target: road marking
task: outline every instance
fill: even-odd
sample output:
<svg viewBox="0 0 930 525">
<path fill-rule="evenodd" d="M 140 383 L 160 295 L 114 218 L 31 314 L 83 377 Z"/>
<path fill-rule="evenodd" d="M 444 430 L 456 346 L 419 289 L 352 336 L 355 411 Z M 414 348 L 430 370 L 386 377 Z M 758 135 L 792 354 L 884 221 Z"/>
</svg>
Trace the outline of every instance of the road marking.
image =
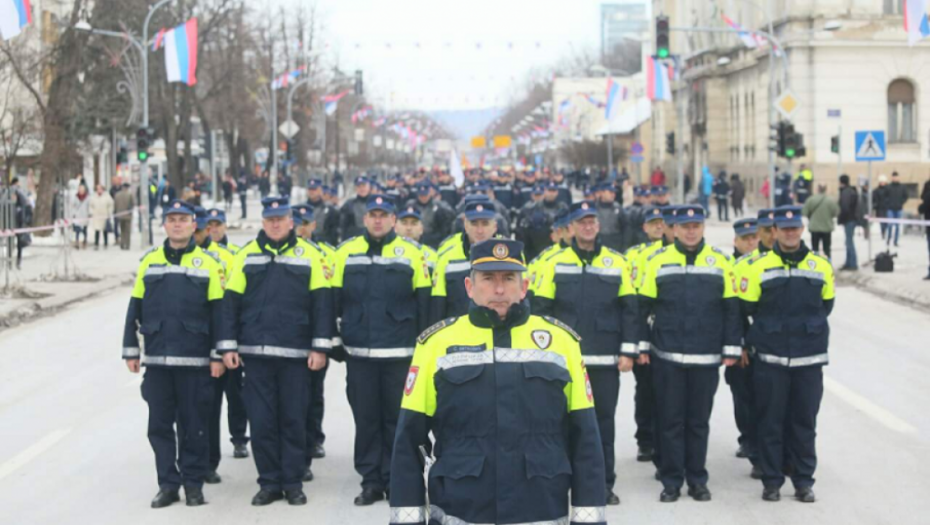
<svg viewBox="0 0 930 525">
<path fill-rule="evenodd" d="M 824 385 L 825 389 L 849 404 L 854 408 L 862 412 L 888 428 L 894 431 L 902 433 L 917 433 L 917 429 L 902 419 L 892 413 L 830 378 L 824 375 Z"/>
<path fill-rule="evenodd" d="M 40 455 L 51 448 L 67 435 L 73 430 L 69 428 L 54 431 L 49 434 L 0 466 L 0 480 L 2 480 Z"/>
</svg>

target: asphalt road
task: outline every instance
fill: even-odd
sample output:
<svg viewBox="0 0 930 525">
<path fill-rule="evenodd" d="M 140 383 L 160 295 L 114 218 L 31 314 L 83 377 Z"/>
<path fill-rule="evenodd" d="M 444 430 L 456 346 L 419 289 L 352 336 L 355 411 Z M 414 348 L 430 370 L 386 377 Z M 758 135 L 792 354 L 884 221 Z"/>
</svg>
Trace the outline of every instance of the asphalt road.
<svg viewBox="0 0 930 525">
<path fill-rule="evenodd" d="M 387 503 L 359 509 L 351 504 L 361 481 L 351 464 L 354 429 L 344 390 L 344 366 L 332 367 L 327 381 L 326 458 L 315 463 L 316 480 L 306 486 L 310 504 L 292 508 L 281 502 L 258 510 L 248 504 L 257 487 L 253 459 L 234 460 L 227 441 L 219 470 L 224 483 L 204 488 L 209 505 L 191 510 L 181 505 L 154 511 L 147 506 L 157 490 L 153 457 L 146 438 L 146 406 L 140 396 L 141 377 L 128 373 L 119 356 L 122 325 L 129 288 L 83 303 L 59 315 L 1 333 L 0 348 L 0 524 L 121 524 L 170 523 L 231 525 L 252 523 L 387 524 Z M 618 418 L 618 491 L 624 503 L 608 510 L 611 523 L 669 523 L 673 521 L 715 524 L 912 524 L 927 523 L 930 510 L 925 474 L 930 468 L 930 420 L 926 407 L 930 396 L 930 325 L 927 314 L 884 301 L 850 288 L 841 288 L 832 318 L 832 363 L 826 370 L 826 390 L 819 426 L 820 466 L 817 473 L 817 504 L 804 505 L 787 498 L 776 504 L 760 501 L 761 483 L 750 478 L 748 462 L 735 458 L 736 436 L 730 392 L 722 379 L 712 419 L 708 465 L 714 501 L 700 504 L 685 498 L 675 504 L 660 504 L 651 464 L 636 463 L 632 409 L 633 375 L 624 375 Z M 783 489 L 783 496 L 790 496 L 790 484 Z"/>
</svg>

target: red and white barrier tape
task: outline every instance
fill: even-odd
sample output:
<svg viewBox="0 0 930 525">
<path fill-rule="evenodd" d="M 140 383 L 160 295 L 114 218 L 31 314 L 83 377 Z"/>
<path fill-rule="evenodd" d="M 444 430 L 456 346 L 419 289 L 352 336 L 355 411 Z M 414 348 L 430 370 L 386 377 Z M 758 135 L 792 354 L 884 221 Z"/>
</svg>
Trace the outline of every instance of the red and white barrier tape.
<svg viewBox="0 0 930 525">
<path fill-rule="evenodd" d="M 881 218 L 869 217 L 865 217 L 871 222 L 890 224 L 911 225 L 922 226 L 926 226 L 930 227 L 930 220 L 902 219 Z"/>
<path fill-rule="evenodd" d="M 92 219 L 87 218 L 85 219 L 70 220 L 68 219 L 58 219 L 54 224 L 45 226 L 34 227 L 14 229 L 0 230 L 0 238 L 4 238 L 11 237 L 18 234 L 52 230 L 88 222 Z M 113 219 L 119 217 L 132 214 L 140 208 L 136 208 L 111 215 L 108 219 Z"/>
</svg>

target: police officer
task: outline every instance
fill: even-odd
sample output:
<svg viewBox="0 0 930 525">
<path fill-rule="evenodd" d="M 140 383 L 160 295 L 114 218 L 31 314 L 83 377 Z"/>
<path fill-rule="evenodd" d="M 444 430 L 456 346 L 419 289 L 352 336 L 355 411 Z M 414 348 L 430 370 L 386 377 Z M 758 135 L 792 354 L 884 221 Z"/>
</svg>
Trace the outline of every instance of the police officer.
<svg viewBox="0 0 930 525">
<path fill-rule="evenodd" d="M 453 208 L 457 206 L 460 196 L 454 180 L 450 173 L 446 170 L 442 170 L 439 175 L 438 180 L 438 189 L 441 200 Z"/>
<path fill-rule="evenodd" d="M 217 328 L 222 318 L 222 269 L 220 263 L 194 243 L 195 216 L 193 206 L 175 199 L 164 210 L 164 225 L 167 237 L 163 246 L 154 248 L 142 257 L 127 313 L 124 331 L 122 357 L 131 373 L 139 373 L 141 364 L 146 367 L 141 393 L 149 406 L 148 437 L 154 452 L 159 491 L 151 503 L 152 508 L 163 508 L 179 500 L 179 488 L 184 485 L 187 506 L 197 506 L 205 503 L 202 487 L 209 468 L 208 424 L 213 394 L 212 379 L 224 374 L 224 368 L 215 352 L 218 336 Z M 138 334 L 144 335 L 145 355 L 141 355 Z"/>
<path fill-rule="evenodd" d="M 642 243 L 646 241 L 642 228 L 644 221 L 644 214 L 645 207 L 649 205 L 648 198 L 648 190 L 636 186 L 633 191 L 634 195 L 634 202 L 628 207 L 624 209 L 626 227 L 625 228 L 627 245 L 632 246 Z"/>
<path fill-rule="evenodd" d="M 649 353 L 649 346 L 638 349 L 643 355 L 638 356 L 633 371 L 636 382 L 634 401 L 634 418 L 637 428 L 635 435 L 637 443 L 637 462 L 650 462 L 653 458 L 655 447 L 655 419 L 654 414 L 655 400 L 651 369 L 647 365 L 645 354 Z M 651 206 L 644 209 L 643 229 L 648 241 L 632 247 L 625 254 L 631 268 L 631 276 L 634 287 L 639 288 L 642 275 L 641 269 L 648 258 L 653 253 L 671 242 L 664 239 L 665 219 L 662 208 Z M 641 334 L 648 334 L 649 327 L 641 322 L 639 329 Z"/>
<path fill-rule="evenodd" d="M 337 310 L 341 320 L 341 337 L 347 356 L 347 392 L 356 427 L 354 462 L 356 470 L 362 477 L 362 492 L 355 500 L 356 505 L 368 505 L 383 499 L 390 482 L 390 459 L 405 374 L 411 359 L 417 334 L 428 326 L 430 282 L 428 268 L 418 247 L 395 233 L 395 208 L 386 196 L 374 195 L 369 198 L 364 219 L 366 229 L 364 234 L 344 242 L 337 250 L 337 263 L 333 284 L 337 291 Z"/>
<path fill-rule="evenodd" d="M 252 505 L 263 506 L 284 498 L 293 506 L 307 503 L 301 481 L 306 472 L 306 426 L 308 391 L 307 369 L 320 370 L 325 366 L 334 334 L 333 297 L 328 278 L 331 272 L 320 250 L 298 237 L 293 227 L 292 212 L 286 197 L 269 197 L 262 200 L 262 228 L 256 239 L 247 244 L 237 255 L 227 282 L 224 323 L 224 340 L 217 344 L 227 368 L 236 369 L 242 361 L 246 368 L 243 395 L 252 429 L 252 449 L 259 475 L 260 490 L 252 500 Z"/>
<path fill-rule="evenodd" d="M 757 232 L 758 240 L 757 249 L 750 254 L 754 255 L 760 253 L 764 253 L 771 250 L 774 246 L 775 242 L 775 208 L 759 210 L 757 217 Z"/>
<path fill-rule="evenodd" d="M 397 221 L 395 227 L 395 232 L 400 236 L 417 244 L 432 275 L 438 262 L 438 253 L 433 247 L 418 243 L 423 236 L 423 225 L 419 211 L 413 206 L 408 206 L 397 213 Z"/>
<path fill-rule="evenodd" d="M 318 227 L 314 233 L 313 240 L 318 243 L 324 242 L 332 246 L 338 244 L 339 234 L 339 212 L 331 205 L 326 202 L 324 192 L 322 180 L 315 178 L 309 180 L 307 184 L 307 194 L 308 198 L 306 204 L 312 207 L 313 211 Z"/>
<path fill-rule="evenodd" d="M 698 501 L 710 501 L 711 494 L 707 487 L 708 474 L 705 468 L 710 416 L 719 378 L 718 368 L 722 361 L 728 366 L 735 365 L 741 354 L 741 322 L 731 262 L 727 253 L 704 243 L 704 208 L 698 205 L 683 205 L 676 208 L 674 229 L 676 238 L 674 243 L 658 250 L 647 259 L 639 292 L 642 316 L 654 315 L 650 342 L 652 350 L 649 361 L 653 371 L 658 427 L 659 455 L 659 476 L 664 488 L 660 496 L 661 502 L 674 502 L 680 497 L 680 488 L 686 480 L 689 486 L 688 495 Z"/>
<path fill-rule="evenodd" d="M 803 227 L 801 207 L 788 206 L 775 210 L 775 245 L 771 251 L 751 257 L 740 276 L 739 291 L 744 313 L 753 320 L 746 339 L 755 351 L 753 381 L 758 421 L 758 450 L 764 488 L 762 498 L 767 501 L 778 501 L 785 478 L 783 468 L 786 454 L 790 457 L 793 468 L 791 476 L 796 498 L 803 502 L 814 502 L 813 477 L 817 462 L 815 445 L 816 421 L 823 393 L 823 366 L 828 363 L 829 316 L 832 311 L 835 297 L 834 272 L 829 260 L 813 253 L 802 241 Z"/>
<path fill-rule="evenodd" d="M 541 267 L 554 255 L 563 249 L 570 247 L 574 237 L 574 233 L 571 227 L 570 210 L 565 210 L 557 215 L 552 227 L 552 234 L 551 239 L 553 244 L 547 248 L 527 264 L 529 280 L 529 296 L 532 297 L 542 275 L 540 271 Z"/>
<path fill-rule="evenodd" d="M 235 254 L 241 247 L 230 242 L 227 235 L 227 220 L 225 211 L 217 208 L 213 208 L 207 211 L 208 219 L 208 228 L 210 237 L 218 244 L 228 249 L 231 253 Z"/>
<path fill-rule="evenodd" d="M 470 255 L 472 271 L 466 283 L 472 302 L 467 315 L 447 319 L 422 333 L 403 390 L 401 415 L 396 434 L 390 499 L 392 524 L 461 523 L 605 523 L 604 463 L 594 408 L 594 396 L 582 359 L 578 335 L 558 320 L 531 315 L 526 300 L 528 282 L 523 278 L 522 245 L 516 240 L 492 239 L 473 246 Z M 428 488 L 424 484 L 421 450 L 428 445 L 430 430 L 435 438 L 435 461 L 430 469 Z"/>
<path fill-rule="evenodd" d="M 733 399 L 735 421 L 739 431 L 737 457 L 750 459 L 753 466 L 751 476 L 756 479 L 761 479 L 762 472 L 757 460 L 757 425 L 752 377 L 753 365 L 749 351 L 744 347 L 739 363 L 725 370 L 725 379 L 730 388 Z M 735 236 L 734 243 L 734 279 L 740 283 L 742 274 L 748 266 L 748 260 L 758 253 L 759 238 L 757 225 L 758 221 L 754 218 L 735 220 L 734 225 Z"/>
<path fill-rule="evenodd" d="M 614 445 L 615 441 L 615 419 L 620 387 L 619 372 L 629 372 L 639 356 L 637 331 L 639 322 L 636 295 L 631 279 L 631 271 L 627 261 L 620 253 L 602 245 L 598 234 L 599 225 L 595 202 L 582 201 L 571 206 L 571 222 L 575 235 L 571 245 L 549 258 L 540 271 L 542 276 L 532 301 L 533 311 L 540 315 L 551 315 L 575 329 L 581 336 L 581 350 L 591 381 L 599 429 L 605 457 L 607 500 L 608 505 L 620 505 L 620 500 L 613 490 L 616 478 Z"/>
<path fill-rule="evenodd" d="M 524 242 L 527 257 L 534 258 L 551 244 L 550 233 L 556 216 L 568 208 L 564 203 L 558 201 L 558 186 L 548 184 L 543 187 L 543 198 L 526 206 L 522 209 L 517 229 L 517 239 Z"/>
<path fill-rule="evenodd" d="M 596 211 L 601 230 L 600 237 L 604 245 L 614 250 L 622 253 L 626 248 L 627 243 L 624 237 L 624 221 L 625 217 L 622 207 L 615 201 L 616 189 L 612 183 L 603 183 L 596 188 L 597 198 Z"/>
<path fill-rule="evenodd" d="M 371 181 L 365 177 L 357 177 L 355 181 L 356 197 L 347 200 L 340 209 L 340 239 L 346 240 L 360 235 L 364 229 L 364 216 L 367 210 L 367 202 L 368 198 L 371 193 Z"/>
<path fill-rule="evenodd" d="M 455 217 L 455 213 L 449 205 L 441 200 L 433 199 L 433 187 L 427 183 L 418 185 L 416 189 L 416 198 L 409 200 L 403 207 L 414 207 L 419 211 L 423 228 L 422 244 L 437 248 L 442 240 L 450 234 Z"/>
<path fill-rule="evenodd" d="M 466 314 L 470 302 L 465 287 L 464 280 L 471 272 L 470 257 L 471 246 L 494 237 L 497 232 L 497 225 L 494 211 L 486 201 L 474 201 L 467 204 L 464 214 L 464 232 L 459 243 L 449 246 L 440 256 L 435 273 L 430 312 L 430 319 L 437 322 L 444 318 Z"/>
<path fill-rule="evenodd" d="M 508 171 L 501 171 L 492 182 L 494 200 L 498 202 L 506 208 L 510 213 L 514 208 L 514 197 L 513 174 Z"/>
<path fill-rule="evenodd" d="M 670 204 L 669 197 L 669 187 L 662 185 L 653 187 L 650 191 L 650 196 L 652 200 L 652 205 L 657 206 L 666 206 Z"/>
<path fill-rule="evenodd" d="M 514 183 L 514 200 L 513 207 L 517 210 L 521 210 L 529 203 L 534 201 L 534 194 L 541 196 L 541 193 L 537 194 L 534 193 L 537 186 L 538 186 L 537 175 L 534 168 L 530 167 L 523 173 L 522 178 Z"/>
<path fill-rule="evenodd" d="M 550 180 L 555 183 L 558 189 L 559 195 L 557 199 L 558 201 L 563 203 L 569 208 L 573 202 L 571 191 L 567 182 L 563 171 L 559 170 L 552 173 Z"/>
</svg>

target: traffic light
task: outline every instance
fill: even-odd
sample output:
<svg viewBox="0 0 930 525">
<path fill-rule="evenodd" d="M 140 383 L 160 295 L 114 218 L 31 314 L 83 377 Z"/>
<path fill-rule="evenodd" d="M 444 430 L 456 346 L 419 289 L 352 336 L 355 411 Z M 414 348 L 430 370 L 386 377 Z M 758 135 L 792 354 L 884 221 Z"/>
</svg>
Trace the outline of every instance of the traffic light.
<svg viewBox="0 0 930 525">
<path fill-rule="evenodd" d="M 355 74 L 354 91 L 355 95 L 360 96 L 364 95 L 362 71 L 356 69 Z"/>
<path fill-rule="evenodd" d="M 774 135 L 770 135 L 770 142 L 769 149 L 775 152 L 779 156 L 783 156 L 783 123 L 780 122 L 776 125 L 771 125 L 770 128 Z"/>
<path fill-rule="evenodd" d="M 656 16 L 656 57 L 662 59 L 668 58 L 670 56 L 669 19 L 667 16 Z"/>
<path fill-rule="evenodd" d="M 128 152 L 125 146 L 121 146 L 118 151 L 116 159 L 117 165 L 122 165 L 128 163 Z"/>
<path fill-rule="evenodd" d="M 140 162 L 146 162 L 149 157 L 149 153 L 148 149 L 151 144 L 151 139 L 149 130 L 145 128 L 140 128 L 137 132 L 137 157 Z"/>
<path fill-rule="evenodd" d="M 670 133 L 666 134 L 666 152 L 669 154 L 674 155 L 676 150 L 675 147 L 675 132 Z"/>
<path fill-rule="evenodd" d="M 838 154 L 840 153 L 840 139 L 839 135 L 835 136 L 831 136 L 831 152 Z"/>
</svg>

